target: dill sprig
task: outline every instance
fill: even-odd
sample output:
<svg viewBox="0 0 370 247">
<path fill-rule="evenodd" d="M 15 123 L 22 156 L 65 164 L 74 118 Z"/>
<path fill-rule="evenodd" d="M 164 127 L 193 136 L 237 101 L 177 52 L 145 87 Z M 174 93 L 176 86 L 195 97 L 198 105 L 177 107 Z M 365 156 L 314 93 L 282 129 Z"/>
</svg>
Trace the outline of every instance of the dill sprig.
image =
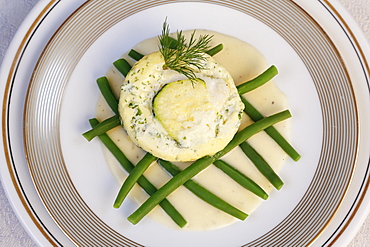
<svg viewBox="0 0 370 247">
<path fill-rule="evenodd" d="M 195 37 L 195 31 L 192 32 L 189 42 L 187 42 L 182 32 L 183 31 L 177 31 L 177 40 L 175 40 L 169 36 L 170 30 L 166 20 L 163 24 L 162 34 L 159 36 L 160 44 L 160 51 L 164 58 L 165 63 L 164 65 L 164 69 L 171 69 L 180 73 L 184 75 L 190 79 L 195 79 L 196 77 L 195 73 L 196 69 L 200 70 L 204 69 L 204 63 L 207 59 L 204 53 L 210 48 L 209 44 L 213 36 L 205 35 L 199 36 L 198 41 Z"/>
</svg>

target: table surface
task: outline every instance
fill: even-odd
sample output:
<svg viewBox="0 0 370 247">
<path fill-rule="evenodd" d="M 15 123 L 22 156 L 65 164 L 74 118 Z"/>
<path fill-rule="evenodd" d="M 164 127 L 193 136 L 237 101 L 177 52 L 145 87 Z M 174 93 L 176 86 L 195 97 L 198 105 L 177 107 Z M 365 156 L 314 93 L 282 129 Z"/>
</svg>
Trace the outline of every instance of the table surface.
<svg viewBox="0 0 370 247">
<path fill-rule="evenodd" d="M 0 65 L 2 62 L 6 51 L 15 33 L 25 17 L 38 1 L 39 0 L 0 0 Z M 0 182 L 0 246 L 18 246 L 27 247 L 36 245 L 32 239 L 24 229 L 13 210 L 7 198 L 2 184 Z M 369 0 L 338 0 L 349 12 L 363 31 L 368 41 L 370 42 L 370 4 Z M 369 215 L 360 230 L 350 244 L 349 247 L 353 247 L 370 246 L 370 215 Z"/>
</svg>

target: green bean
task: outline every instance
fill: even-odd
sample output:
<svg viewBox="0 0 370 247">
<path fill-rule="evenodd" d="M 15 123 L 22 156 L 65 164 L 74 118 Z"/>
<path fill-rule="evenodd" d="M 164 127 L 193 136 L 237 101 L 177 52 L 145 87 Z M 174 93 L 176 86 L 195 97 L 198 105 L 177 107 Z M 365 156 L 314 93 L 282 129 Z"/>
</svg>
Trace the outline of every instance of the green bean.
<svg viewBox="0 0 370 247">
<path fill-rule="evenodd" d="M 291 117 L 291 114 L 289 110 L 285 110 L 283 111 L 257 121 L 250 125 L 246 127 L 242 130 L 237 133 L 232 140 L 224 149 L 215 154 L 215 156 L 218 156 L 218 159 L 230 151 L 238 145 L 239 145 L 253 135 L 259 132 L 276 123 Z"/>
<path fill-rule="evenodd" d="M 135 60 L 138 61 L 143 57 L 144 57 L 144 55 L 140 53 L 133 49 L 131 49 L 128 54 L 128 56 L 129 56 Z"/>
<path fill-rule="evenodd" d="M 274 126 L 273 126 L 266 128 L 265 131 L 281 148 L 285 151 L 287 155 L 291 157 L 294 161 L 298 161 L 301 157 L 301 156 L 287 140 L 278 132 Z M 253 121 L 257 121 L 262 119 L 265 117 L 256 109 L 243 97 L 241 97 L 242 100 L 245 106 L 244 111 Z"/>
<path fill-rule="evenodd" d="M 176 49 L 178 45 L 178 41 L 174 38 L 169 36 L 167 36 L 162 40 L 166 42 L 162 42 L 161 45 L 172 49 Z"/>
<path fill-rule="evenodd" d="M 129 173 L 133 170 L 135 166 L 131 163 L 123 153 L 119 147 L 115 144 L 107 134 L 102 134 L 98 136 L 102 142 L 114 156 L 125 170 Z M 163 199 L 159 204 L 163 209 L 174 221 L 181 228 L 185 226 L 187 222 L 183 217 L 167 199 Z M 138 178 L 138 183 L 149 196 L 154 194 L 157 190 L 153 184 L 149 182 L 149 181 L 144 175 Z M 89 121 L 92 127 L 92 128 L 96 127 L 100 122 L 96 119 L 90 119 Z"/>
<path fill-rule="evenodd" d="M 212 193 L 205 188 L 194 181 L 194 180 L 190 179 L 183 184 L 187 189 L 193 193 L 201 199 L 209 204 L 214 207 L 241 220 L 245 220 L 248 216 L 248 214 L 246 214 Z M 174 177 L 182 171 L 179 168 L 173 164 L 171 162 L 159 159 L 158 162 L 164 169 Z"/>
<path fill-rule="evenodd" d="M 90 141 L 95 137 L 101 134 L 103 134 L 112 129 L 120 125 L 121 124 L 120 121 L 119 117 L 116 115 L 113 116 L 101 122 L 96 126 L 90 130 L 82 134 L 88 141 Z"/>
<path fill-rule="evenodd" d="M 167 36 L 167 39 L 170 41 L 165 42 L 167 47 L 168 47 L 172 49 L 176 49 L 178 44 L 178 41 L 176 39 L 169 36 Z M 220 52 L 223 48 L 223 44 L 219 44 L 207 51 L 206 52 L 208 55 L 213 56 Z"/>
<path fill-rule="evenodd" d="M 146 154 L 139 162 L 130 173 L 123 183 L 119 191 L 114 203 L 114 208 L 119 208 L 128 194 L 135 184 L 139 178 L 145 171 L 157 158 L 150 154 L 151 153 L 146 153 Z"/>
<path fill-rule="evenodd" d="M 255 78 L 237 86 L 237 88 L 239 95 L 242 95 L 255 89 L 263 85 L 269 81 L 276 75 L 278 74 L 278 72 L 277 68 L 273 65 L 271 66 L 261 74 Z"/>
<path fill-rule="evenodd" d="M 236 169 L 229 165 L 229 164 L 222 160 L 218 160 L 214 162 L 215 166 L 220 169 L 226 174 L 232 178 L 232 179 L 243 187 L 250 191 L 261 198 L 265 200 L 268 198 L 268 195 L 259 185 L 249 178 Z"/>
<path fill-rule="evenodd" d="M 123 76 L 127 76 L 127 74 L 131 69 L 131 65 L 124 59 L 123 58 L 116 60 L 116 61 L 112 63 Z"/>
<path fill-rule="evenodd" d="M 287 110 L 268 117 L 267 117 L 248 126 L 236 134 L 235 136 L 225 148 L 212 156 L 206 156 L 199 159 L 182 171 L 176 176 L 170 180 L 164 185 L 154 194 L 150 197 L 132 214 L 127 218 L 131 223 L 136 224 L 146 215 L 160 202 L 180 186 L 213 163 L 214 162 L 239 145 L 248 139 L 248 138 L 266 128 L 276 123 L 291 117 L 291 113 Z"/>
<path fill-rule="evenodd" d="M 217 45 L 206 52 L 208 55 L 213 56 L 220 52 L 223 48 L 223 44 L 219 44 Z M 144 57 L 144 55 L 133 49 L 131 49 L 128 54 L 128 56 L 129 56 L 135 60 L 138 61 L 143 57 Z M 177 46 L 177 40 L 170 37 L 172 40 L 170 44 L 170 48 L 175 49 Z"/>
<path fill-rule="evenodd" d="M 243 151 L 247 156 L 254 164 L 256 167 L 277 190 L 281 189 L 284 183 L 283 182 L 280 178 L 269 165 L 257 152 L 248 142 L 245 142 L 239 145 Z"/>
<path fill-rule="evenodd" d="M 208 55 L 213 56 L 220 52 L 223 48 L 223 44 L 218 44 L 218 45 L 212 48 L 206 52 Z"/>
<path fill-rule="evenodd" d="M 253 121 L 257 121 L 263 119 L 264 117 L 248 100 L 241 96 L 242 97 L 240 97 L 245 107 L 244 106 L 244 111 Z"/>
<path fill-rule="evenodd" d="M 178 44 L 178 42 L 175 38 L 168 36 L 166 37 L 169 40 L 165 42 L 166 43 L 161 45 L 166 45 L 166 47 L 168 47 L 172 49 L 176 49 Z M 213 56 L 220 52 L 223 48 L 223 45 L 221 44 L 219 44 L 217 45 L 206 52 L 208 55 Z"/>
<path fill-rule="evenodd" d="M 112 110 L 115 114 L 118 114 L 118 101 L 114 95 L 111 89 L 108 79 L 104 76 L 97 79 L 97 83 L 101 93 L 104 98 Z"/>
</svg>

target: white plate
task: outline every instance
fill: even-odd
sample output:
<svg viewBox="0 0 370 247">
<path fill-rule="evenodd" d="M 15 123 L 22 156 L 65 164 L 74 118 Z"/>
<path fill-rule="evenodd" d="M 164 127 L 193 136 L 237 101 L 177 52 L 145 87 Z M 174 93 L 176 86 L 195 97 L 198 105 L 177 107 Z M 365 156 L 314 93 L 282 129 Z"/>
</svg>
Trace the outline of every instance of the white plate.
<svg viewBox="0 0 370 247">
<path fill-rule="evenodd" d="M 365 40 L 340 7 L 328 1 L 291 1 L 287 0 L 253 1 L 215 1 L 183 2 L 157 1 L 93 1 L 55 1 L 40 3 L 29 17 L 17 35 L 3 64 L 1 91 L 3 96 L 2 127 L 5 166 L 1 168 L 4 185 L 19 216 L 40 245 L 73 245 L 174 246 L 219 246 L 264 245 L 281 246 L 346 244 L 369 211 L 369 199 L 366 193 L 369 183 L 369 68 L 368 61 L 369 49 Z M 124 210 L 113 210 L 111 206 L 118 187 L 105 163 L 98 141 L 87 143 L 80 135 L 88 128 L 87 119 L 93 116 L 98 92 L 94 80 L 105 73 L 113 61 L 140 40 L 158 35 L 165 16 L 170 20 L 172 29 L 208 29 L 235 36 L 252 44 L 265 55 L 268 62 L 276 64 L 281 73 L 275 81 L 288 97 L 293 115 L 293 143 L 303 156 L 299 163 L 288 162 L 281 174 L 285 184 L 284 188 L 276 193 L 245 221 L 219 230 L 203 232 L 185 232 L 168 228 L 146 218 L 137 226 L 130 225 L 125 218 L 134 207 L 128 203 Z"/>
</svg>

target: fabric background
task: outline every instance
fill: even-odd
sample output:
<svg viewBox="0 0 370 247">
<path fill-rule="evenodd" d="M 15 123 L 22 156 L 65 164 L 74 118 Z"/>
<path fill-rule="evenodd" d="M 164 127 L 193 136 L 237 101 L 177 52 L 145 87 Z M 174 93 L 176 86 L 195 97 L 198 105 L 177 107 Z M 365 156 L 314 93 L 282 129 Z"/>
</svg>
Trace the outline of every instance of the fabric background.
<svg viewBox="0 0 370 247">
<path fill-rule="evenodd" d="M 39 0 L 0 0 L 0 65 L 2 62 L 6 51 L 10 43 L 18 28 L 27 14 L 38 1 Z M 0 247 L 6 246 L 9 247 L 19 247 L 17 246 L 27 247 L 36 246 L 35 242 L 30 238 L 28 234 L 24 229 L 13 210 L 7 198 L 2 184 L 0 184 Z M 370 4 L 369 0 L 338 0 L 346 8 L 363 31 L 369 42 L 370 40 Z M 355 237 L 350 244 L 349 247 L 361 247 L 370 246 L 370 214 L 369 216 Z"/>
</svg>

